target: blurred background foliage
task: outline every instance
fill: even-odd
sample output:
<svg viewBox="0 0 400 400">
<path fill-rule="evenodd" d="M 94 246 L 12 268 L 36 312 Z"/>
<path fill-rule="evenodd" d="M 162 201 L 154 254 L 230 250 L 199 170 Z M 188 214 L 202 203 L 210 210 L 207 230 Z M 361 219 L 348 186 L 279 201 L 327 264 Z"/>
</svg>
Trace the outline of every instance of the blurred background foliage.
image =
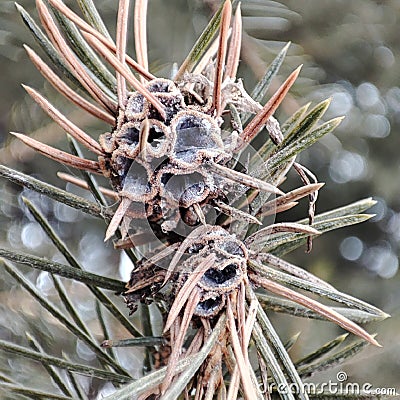
<svg viewBox="0 0 400 400">
<path fill-rule="evenodd" d="M 326 184 L 320 193 L 317 213 L 372 195 L 378 202 L 372 211 L 376 215 L 371 222 L 327 234 L 316 240 L 311 254 L 305 254 L 304 248 L 290 255 L 290 261 L 306 268 L 344 291 L 374 304 L 392 315 L 392 319 L 367 327 L 370 332 L 377 331 L 384 349 L 369 348 L 349 363 L 315 378 L 323 382 L 336 376 L 335 371 L 347 371 L 349 382 L 368 382 L 377 387 L 400 385 L 400 278 L 398 261 L 400 238 L 400 131 L 400 42 L 397 37 L 400 20 L 400 2 L 396 0 L 377 1 L 367 0 L 287 0 L 279 2 L 260 0 L 243 0 L 242 5 L 245 32 L 239 76 L 243 77 L 246 88 L 250 91 L 277 53 L 288 41 L 292 42 L 285 62 L 270 91 L 279 85 L 296 66 L 304 64 L 300 77 L 276 115 L 281 123 L 301 105 L 333 97 L 326 119 L 342 115 L 347 116 L 335 132 L 324 138 L 301 156 L 301 162 L 315 173 Z M 67 148 L 65 137 L 25 93 L 19 83 L 24 82 L 38 89 L 83 129 L 96 137 L 107 128 L 68 104 L 49 87 L 30 63 L 22 47 L 23 42 L 37 48 L 15 9 L 12 1 L 2 0 L 0 14 L 0 162 L 65 188 L 55 173 L 66 168 L 35 154 L 20 143 L 12 142 L 8 131 L 19 131 L 32 134 L 60 148 Z M 40 208 L 83 265 L 90 271 L 112 276 L 117 268 L 125 280 L 129 271 L 124 270 L 124 259 L 108 244 L 103 243 L 104 227 L 101 222 L 41 196 L 0 180 L 0 247 L 8 247 L 62 261 L 61 257 L 23 205 L 21 195 L 26 196 Z M 154 74 L 168 77 L 175 61 L 179 65 L 220 2 L 211 0 L 149 0 L 149 56 Z M 75 358 L 90 361 L 91 353 L 82 344 L 69 342 L 65 336 L 59 341 L 59 328 L 15 284 L 12 279 L 3 273 L 0 285 L 0 337 L 25 344 L 24 332 L 34 330 L 49 338 L 47 344 L 53 353 L 76 352 Z M 331 324 L 277 315 L 273 320 L 284 341 L 300 331 L 301 335 L 292 352 L 296 357 L 313 350 L 341 332 Z M 51 297 L 54 293 L 48 274 L 23 269 L 37 286 Z M 108 26 L 114 26 L 116 2 L 95 0 Z M 92 300 L 82 295 L 74 299 L 88 322 L 95 317 Z M 304 217 L 307 205 L 282 214 L 278 218 L 289 221 Z M 124 357 L 131 370 L 140 351 L 124 352 Z M 1 356 L 17 371 L 27 360 L 8 360 L 6 355 Z M 35 15 L 33 0 L 20 0 L 20 4 Z M 83 190 L 67 185 L 67 190 L 89 197 Z M 298 178 L 293 174 L 292 181 L 285 182 L 284 188 L 294 187 Z M 111 337 L 126 338 L 126 332 L 113 331 Z M 134 55 L 132 30 L 130 49 Z"/>
</svg>

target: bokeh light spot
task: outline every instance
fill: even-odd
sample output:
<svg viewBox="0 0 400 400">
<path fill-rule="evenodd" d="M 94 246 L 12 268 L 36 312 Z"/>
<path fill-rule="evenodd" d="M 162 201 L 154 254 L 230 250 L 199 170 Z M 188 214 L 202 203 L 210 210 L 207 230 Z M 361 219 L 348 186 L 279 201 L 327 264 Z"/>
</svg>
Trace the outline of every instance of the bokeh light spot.
<svg viewBox="0 0 400 400">
<path fill-rule="evenodd" d="M 368 114 L 365 118 L 363 125 L 365 130 L 365 134 L 370 137 L 377 138 L 384 138 L 388 136 L 390 132 L 390 128 L 391 128 L 389 120 L 385 116 L 377 114 Z"/>
<path fill-rule="evenodd" d="M 364 248 L 364 244 L 363 243 L 359 238 L 354 236 L 352 236 L 345 238 L 341 243 L 339 248 L 342 256 L 342 257 L 350 261 L 355 261 L 359 259 L 362 253 Z"/>
<path fill-rule="evenodd" d="M 332 158 L 329 168 L 329 173 L 332 179 L 333 180 L 338 183 L 346 183 L 350 181 L 354 181 L 359 180 L 365 177 L 367 171 L 365 158 L 359 154 L 347 151 L 342 151 L 335 154 Z"/>
<path fill-rule="evenodd" d="M 24 246 L 30 249 L 36 249 L 43 244 L 44 238 L 44 234 L 42 229 L 38 223 L 32 222 L 28 222 L 30 223 L 25 224 L 21 231 L 21 240 Z"/>
<path fill-rule="evenodd" d="M 378 103 L 380 99 L 380 96 L 379 91 L 376 86 L 369 82 L 365 82 L 361 84 L 360 84 L 356 90 L 356 94 L 357 100 L 361 108 L 367 108 L 365 109 L 372 107 Z"/>
<path fill-rule="evenodd" d="M 394 65 L 395 59 L 392 50 L 385 46 L 378 46 L 374 51 L 374 57 L 377 61 L 380 66 L 384 68 L 389 68 Z"/>
</svg>

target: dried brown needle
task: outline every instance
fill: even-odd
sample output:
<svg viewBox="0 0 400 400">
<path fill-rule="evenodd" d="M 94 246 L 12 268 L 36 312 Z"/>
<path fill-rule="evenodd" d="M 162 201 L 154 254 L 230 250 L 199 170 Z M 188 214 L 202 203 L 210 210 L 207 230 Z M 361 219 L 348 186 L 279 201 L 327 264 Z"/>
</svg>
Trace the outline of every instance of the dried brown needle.
<svg viewBox="0 0 400 400">
<path fill-rule="evenodd" d="M 96 173 L 100 173 L 100 167 L 98 162 L 85 159 L 75 156 L 55 148 L 42 143 L 25 135 L 15 132 L 11 132 L 11 134 L 33 149 L 49 158 L 69 166 L 90 172 Z"/>
<path fill-rule="evenodd" d="M 285 97 L 291 87 L 294 83 L 298 76 L 300 72 L 302 65 L 293 71 L 287 79 L 274 94 L 270 99 L 255 117 L 250 122 L 239 136 L 240 139 L 238 147 L 234 150 L 238 152 L 243 149 L 258 133 L 262 129 L 269 119 L 274 113 Z"/>
<path fill-rule="evenodd" d="M 229 33 L 229 29 L 232 11 L 232 6 L 230 0 L 226 0 L 223 7 L 222 11 L 220 31 L 219 39 L 219 43 L 217 55 L 215 75 L 214 81 L 213 98 L 213 107 L 217 116 L 220 116 L 222 111 L 221 108 L 221 88 L 227 50 L 227 45 Z"/>
</svg>

